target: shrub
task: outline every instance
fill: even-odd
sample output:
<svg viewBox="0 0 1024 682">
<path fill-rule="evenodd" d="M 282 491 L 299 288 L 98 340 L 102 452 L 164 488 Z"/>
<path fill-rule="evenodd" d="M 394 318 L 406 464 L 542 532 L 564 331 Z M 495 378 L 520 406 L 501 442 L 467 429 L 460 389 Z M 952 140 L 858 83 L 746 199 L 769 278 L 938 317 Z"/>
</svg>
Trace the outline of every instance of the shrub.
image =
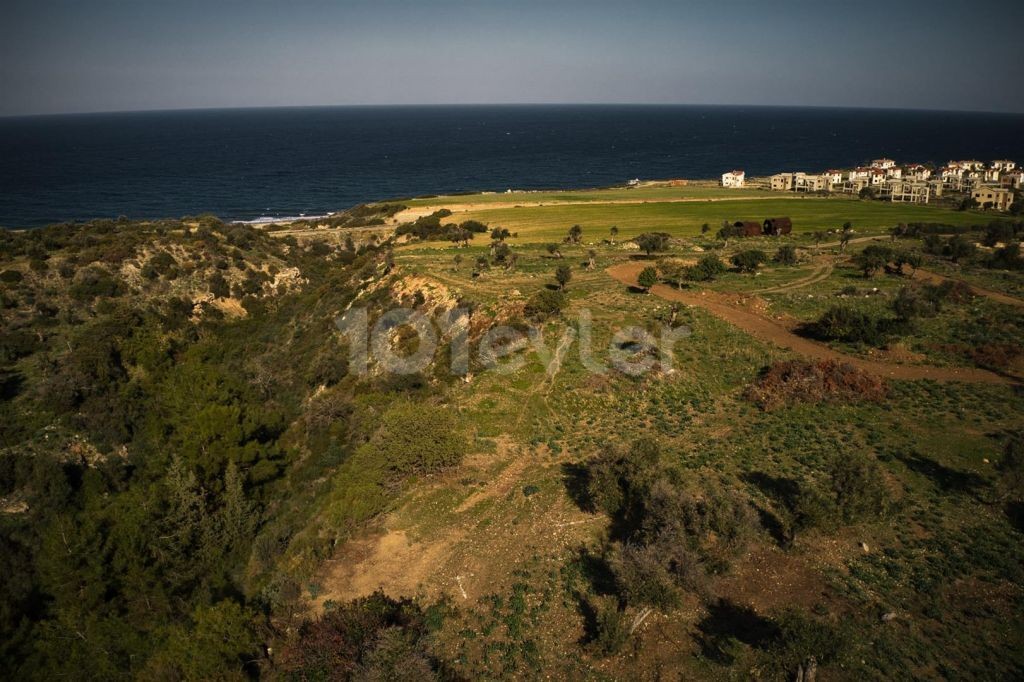
<svg viewBox="0 0 1024 682">
<path fill-rule="evenodd" d="M 754 383 L 745 390 L 745 397 L 767 411 L 801 402 L 821 403 L 819 402 L 842 403 L 854 401 L 877 401 L 883 399 L 887 392 L 884 382 L 876 376 L 868 374 L 850 365 L 832 360 L 821 361 L 791 360 L 777 362 L 766 368 Z"/>
<path fill-rule="evenodd" d="M 606 554 L 606 561 L 614 578 L 617 590 L 627 603 L 637 606 L 649 606 L 663 610 L 668 610 L 678 605 L 680 596 L 673 577 L 664 559 L 664 553 L 660 548 L 652 545 L 642 545 L 631 543 L 615 543 Z"/>
<path fill-rule="evenodd" d="M 560 265 L 556 270 L 555 275 L 555 279 L 558 284 L 560 289 L 564 289 L 566 286 L 572 279 L 572 272 L 570 267 L 566 265 Z"/>
<path fill-rule="evenodd" d="M 547 289 L 543 289 L 532 295 L 527 301 L 524 307 L 524 315 L 535 320 L 541 321 L 560 313 L 564 307 L 566 302 L 566 297 L 563 291 L 555 291 Z"/>
<path fill-rule="evenodd" d="M 766 667 L 774 674 L 772 678 L 789 679 L 801 667 L 806 668 L 812 659 L 818 664 L 825 666 L 838 661 L 844 653 L 847 639 L 839 629 L 825 620 L 809 617 L 794 609 L 787 609 L 776 616 L 777 633 L 765 648 Z"/>
<path fill-rule="evenodd" d="M 887 510 L 890 493 L 885 483 L 880 465 L 874 459 L 862 454 L 836 455 L 830 466 L 829 473 L 837 510 L 844 521 L 851 523 L 880 516 Z"/>
<path fill-rule="evenodd" d="M 976 244 L 972 241 L 961 235 L 957 235 L 950 238 L 943 247 L 943 254 L 955 263 L 973 256 L 976 250 Z"/>
<path fill-rule="evenodd" d="M 23 274 L 19 271 L 15 270 L 6 270 L 0 273 L 0 282 L 12 284 L 21 282 L 24 278 Z"/>
<path fill-rule="evenodd" d="M 1016 270 L 1024 270 L 1024 258 L 1021 257 L 1020 243 L 1014 243 L 995 250 L 986 261 L 986 266 L 993 269 Z"/>
<path fill-rule="evenodd" d="M 399 400 L 382 417 L 380 426 L 370 442 L 359 449 L 368 449 L 364 454 L 380 465 L 399 475 L 410 473 L 427 473 L 437 471 L 460 463 L 468 446 L 464 437 L 458 429 L 457 420 L 450 412 L 436 406 Z"/>
<path fill-rule="evenodd" d="M 689 267 L 685 273 L 685 278 L 692 281 L 705 281 L 712 280 L 719 275 L 726 271 L 726 265 L 717 254 L 706 254 L 694 265 Z"/>
<path fill-rule="evenodd" d="M 653 267 L 647 267 L 640 272 L 638 278 L 638 285 L 646 291 L 658 283 L 658 275 L 657 270 Z"/>
<path fill-rule="evenodd" d="M 809 330 L 813 335 L 826 340 L 838 340 L 853 343 L 863 343 L 873 345 L 879 345 L 888 337 L 889 327 L 886 321 L 870 314 L 847 306 L 832 306 L 816 322 L 809 326 Z"/>
<path fill-rule="evenodd" d="M 226 298 L 230 297 L 230 288 L 227 281 L 220 272 L 216 272 L 210 277 L 209 284 L 209 289 L 211 294 L 216 298 Z"/>
<path fill-rule="evenodd" d="M 619 606 L 615 599 L 601 598 L 594 601 L 590 606 L 594 614 L 594 631 L 588 644 L 591 652 L 598 657 L 605 657 L 613 655 L 622 650 L 630 635 L 626 614 Z"/>
<path fill-rule="evenodd" d="M 427 615 L 415 601 L 407 598 L 395 600 L 378 591 L 372 595 L 329 610 L 317 620 L 305 623 L 296 637 L 281 652 L 279 664 L 282 672 L 291 679 L 436 679 L 438 663 L 429 653 L 428 637 L 430 630 Z"/>
<path fill-rule="evenodd" d="M 997 467 L 1000 476 L 999 487 L 1004 496 L 1016 500 L 1024 500 L 1024 439 L 1018 434 L 1010 438 L 1004 447 L 1003 455 Z"/>
<path fill-rule="evenodd" d="M 78 301 L 89 302 L 98 297 L 112 297 L 119 296 L 122 292 L 122 287 L 119 279 L 103 268 L 96 266 L 87 268 L 79 273 L 77 280 L 69 289 L 70 296 Z"/>
<path fill-rule="evenodd" d="M 880 245 L 869 245 L 853 258 L 854 263 L 863 271 L 865 277 L 869 277 L 876 272 L 885 268 L 887 264 L 893 257 L 893 251 L 888 247 Z"/>
<path fill-rule="evenodd" d="M 797 251 L 794 245 L 782 245 L 776 252 L 773 258 L 773 261 L 781 265 L 795 265 L 798 261 Z"/>
<path fill-rule="evenodd" d="M 731 260 L 732 264 L 742 272 L 753 272 L 763 263 L 767 260 L 766 254 L 762 251 L 754 249 L 742 251 L 734 255 Z"/>
</svg>

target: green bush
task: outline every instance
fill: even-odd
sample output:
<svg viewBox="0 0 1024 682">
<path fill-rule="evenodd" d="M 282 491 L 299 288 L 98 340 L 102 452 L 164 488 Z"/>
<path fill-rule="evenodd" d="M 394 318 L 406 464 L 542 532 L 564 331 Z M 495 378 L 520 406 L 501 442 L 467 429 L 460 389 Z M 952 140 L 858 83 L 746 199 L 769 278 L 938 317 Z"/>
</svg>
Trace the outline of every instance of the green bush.
<svg viewBox="0 0 1024 682">
<path fill-rule="evenodd" d="M 628 621 L 626 614 L 619 606 L 616 600 L 608 598 L 599 598 L 589 605 L 594 614 L 594 631 L 588 643 L 589 650 L 598 657 L 608 657 L 620 652 L 630 637 Z"/>
<path fill-rule="evenodd" d="M 781 265 L 795 265 L 798 261 L 798 257 L 796 247 L 792 245 L 784 245 L 779 247 L 774 256 L 773 261 Z"/>
<path fill-rule="evenodd" d="M 762 251 L 754 249 L 748 249 L 740 252 L 734 255 L 731 259 L 732 264 L 742 272 L 754 272 L 763 263 L 767 260 L 766 254 Z"/>
<path fill-rule="evenodd" d="M 707 281 L 712 280 L 727 270 L 726 265 L 717 254 L 704 254 L 695 265 L 691 266 L 685 271 L 684 275 L 687 280 L 696 281 Z"/>
<path fill-rule="evenodd" d="M 90 302 L 99 297 L 106 298 L 120 296 L 123 291 L 122 285 L 119 279 L 104 268 L 97 266 L 92 266 L 78 273 L 77 280 L 70 286 L 69 293 L 73 299 L 83 302 Z"/>
<path fill-rule="evenodd" d="M 558 315 L 563 309 L 566 303 L 566 296 L 564 292 L 551 290 L 547 289 L 543 289 L 532 295 L 527 301 L 524 307 L 524 315 L 535 320 L 542 321 L 550 317 Z"/>
<path fill-rule="evenodd" d="M 658 283 L 658 275 L 657 270 L 653 267 L 647 267 L 640 272 L 638 278 L 638 285 L 643 289 L 647 290 L 654 286 Z"/>
<path fill-rule="evenodd" d="M 885 482 L 881 467 L 875 459 L 863 454 L 852 454 L 846 455 L 836 455 L 829 468 L 829 474 L 837 511 L 845 522 L 852 523 L 877 518 L 888 511 L 891 494 Z"/>
<path fill-rule="evenodd" d="M 810 330 L 815 336 L 827 340 L 836 340 L 854 343 L 863 343 L 871 345 L 879 345 L 885 341 L 889 334 L 890 325 L 884 320 L 866 312 L 845 306 L 832 306 L 817 321 L 810 326 Z"/>
<path fill-rule="evenodd" d="M 469 445 L 458 427 L 457 419 L 443 408 L 432 405 L 400 400 L 384 413 L 379 427 L 369 443 L 361 446 L 377 463 L 395 474 L 429 473 L 460 464 Z"/>
</svg>

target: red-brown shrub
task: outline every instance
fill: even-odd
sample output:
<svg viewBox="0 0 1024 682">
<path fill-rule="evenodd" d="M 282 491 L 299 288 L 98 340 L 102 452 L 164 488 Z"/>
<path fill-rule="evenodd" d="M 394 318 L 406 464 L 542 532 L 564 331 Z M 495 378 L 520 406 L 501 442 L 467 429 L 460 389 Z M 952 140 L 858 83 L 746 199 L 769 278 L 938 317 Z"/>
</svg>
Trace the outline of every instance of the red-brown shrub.
<svg viewBox="0 0 1024 682">
<path fill-rule="evenodd" d="M 775 362 L 765 369 L 755 382 L 745 390 L 745 397 L 767 411 L 798 402 L 839 402 L 869 400 L 876 401 L 886 397 L 886 387 L 883 381 L 848 364 L 830 360 L 814 362 L 799 360 Z"/>
</svg>

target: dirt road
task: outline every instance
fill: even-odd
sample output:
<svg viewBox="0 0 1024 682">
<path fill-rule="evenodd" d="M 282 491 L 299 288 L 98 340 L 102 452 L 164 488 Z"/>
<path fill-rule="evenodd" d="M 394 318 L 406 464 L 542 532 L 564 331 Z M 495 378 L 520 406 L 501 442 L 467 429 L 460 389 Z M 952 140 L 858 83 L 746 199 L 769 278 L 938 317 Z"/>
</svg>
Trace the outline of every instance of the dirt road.
<svg viewBox="0 0 1024 682">
<path fill-rule="evenodd" d="M 975 383 L 1014 384 L 1019 382 L 982 369 L 905 365 L 869 360 L 842 353 L 824 344 L 798 335 L 784 323 L 735 304 L 727 295 L 705 290 L 678 290 L 662 283 L 651 288 L 651 293 L 664 299 L 701 307 L 721 319 L 759 339 L 814 359 L 842 361 L 864 371 L 887 378 L 913 380 L 929 379 L 942 382 L 957 381 Z M 635 286 L 639 272 L 651 263 L 641 261 L 631 261 L 608 268 L 607 272 L 613 279 L 630 286 Z"/>
</svg>

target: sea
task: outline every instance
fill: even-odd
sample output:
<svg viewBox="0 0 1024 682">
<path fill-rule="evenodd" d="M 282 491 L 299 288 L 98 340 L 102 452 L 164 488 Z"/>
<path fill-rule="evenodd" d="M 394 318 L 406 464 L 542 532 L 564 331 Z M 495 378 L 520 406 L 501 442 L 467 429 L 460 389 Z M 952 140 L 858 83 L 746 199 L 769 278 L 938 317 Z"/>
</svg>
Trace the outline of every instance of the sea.
<svg viewBox="0 0 1024 682">
<path fill-rule="evenodd" d="M 866 109 L 706 106 L 519 105 L 513 106 L 374 106 L 200 110 L 0 118 L 0 226 L 18 228 L 97 218 L 164 218 L 211 213 L 224 219 L 255 221 L 321 215 L 369 201 L 448 193 L 600 187 L 622 184 L 631 179 L 713 178 L 730 169 L 744 169 L 748 175 L 854 166 L 884 155 L 900 161 L 942 164 L 951 159 L 1012 159 L 1024 163 L 1024 114 L 1012 114 Z"/>
</svg>

